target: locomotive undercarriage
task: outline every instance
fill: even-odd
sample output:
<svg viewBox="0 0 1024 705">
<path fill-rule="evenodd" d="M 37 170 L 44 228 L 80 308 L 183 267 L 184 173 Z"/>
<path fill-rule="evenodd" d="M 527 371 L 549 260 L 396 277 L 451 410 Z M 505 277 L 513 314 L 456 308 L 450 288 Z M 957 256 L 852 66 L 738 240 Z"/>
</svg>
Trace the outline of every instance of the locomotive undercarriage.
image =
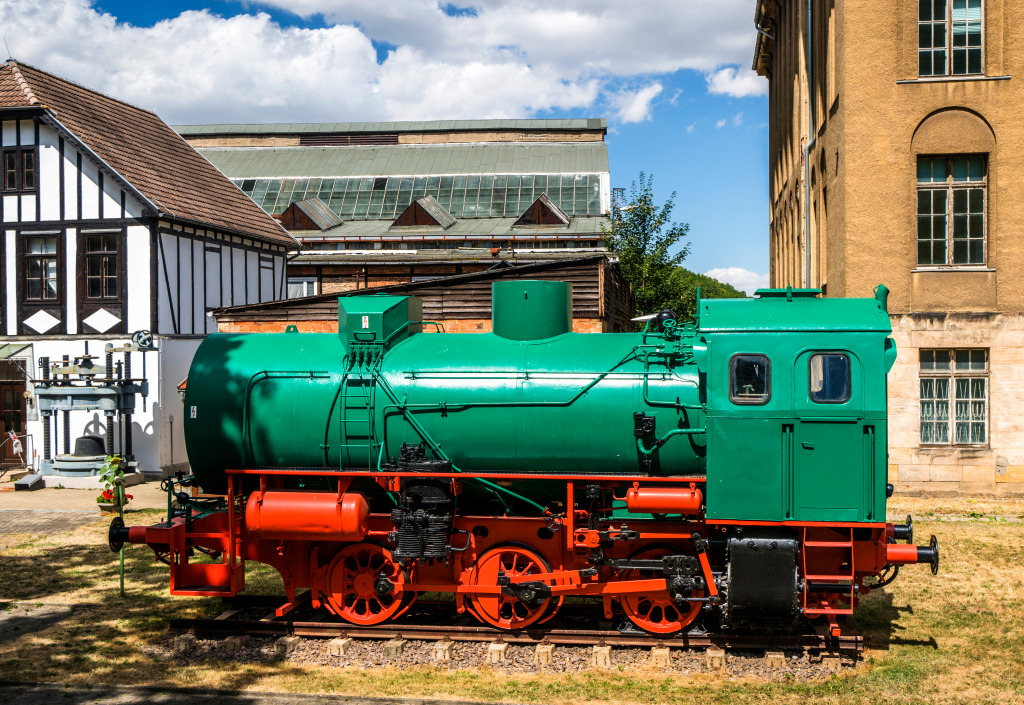
<svg viewBox="0 0 1024 705">
<path fill-rule="evenodd" d="M 518 517 L 473 512 L 458 502 L 464 477 L 451 472 L 311 473 L 330 480 L 331 492 L 286 489 L 297 470 L 230 470 L 227 496 L 199 501 L 178 492 L 181 507 L 171 521 L 150 527 L 111 528 L 112 549 L 124 541 L 148 544 L 171 565 L 171 594 L 227 596 L 243 590 L 246 559 L 268 564 L 280 571 L 288 598 L 281 615 L 299 603 L 299 592 L 307 587 L 312 602 L 357 625 L 372 625 L 399 618 L 423 592 L 450 595 L 459 613 L 467 612 L 486 624 L 511 631 L 541 624 L 554 617 L 567 598 L 599 601 L 608 620 L 622 613 L 639 629 L 661 635 L 707 626 L 764 630 L 791 627 L 801 618 L 824 618 L 834 636 L 839 634 L 839 621 L 895 564 L 937 561 L 937 550 L 896 544 L 896 537 L 912 539 L 912 530 L 883 523 L 839 525 L 707 521 L 699 501 L 704 477 L 592 477 L 528 476 L 564 482 L 562 511 Z M 397 497 L 392 512 L 370 512 L 363 494 L 349 490 L 354 482 L 371 478 Z M 624 512 L 623 501 L 630 491 L 640 498 L 655 496 L 654 506 L 677 500 L 691 516 Z M 523 476 L 481 475 L 495 482 L 512 483 Z M 254 478 L 260 485 L 245 497 L 239 490 Z"/>
</svg>

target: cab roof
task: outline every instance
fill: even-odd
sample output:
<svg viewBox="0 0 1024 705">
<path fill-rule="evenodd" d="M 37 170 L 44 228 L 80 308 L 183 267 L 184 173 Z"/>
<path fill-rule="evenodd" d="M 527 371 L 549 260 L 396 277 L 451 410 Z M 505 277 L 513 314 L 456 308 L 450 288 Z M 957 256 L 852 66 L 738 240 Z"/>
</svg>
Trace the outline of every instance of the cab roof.
<svg viewBox="0 0 1024 705">
<path fill-rule="evenodd" d="M 891 325 L 884 299 L 874 298 L 818 298 L 821 292 L 816 289 L 764 289 L 756 291 L 753 299 L 701 299 L 698 305 L 696 329 L 698 333 L 771 331 L 782 332 L 868 332 L 891 333 Z"/>
</svg>

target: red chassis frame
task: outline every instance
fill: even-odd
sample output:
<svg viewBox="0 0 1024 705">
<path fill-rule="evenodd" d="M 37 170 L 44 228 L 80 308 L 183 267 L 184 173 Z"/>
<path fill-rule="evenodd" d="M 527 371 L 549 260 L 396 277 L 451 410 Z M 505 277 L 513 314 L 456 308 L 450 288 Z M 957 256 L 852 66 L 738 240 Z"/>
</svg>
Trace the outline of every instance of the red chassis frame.
<svg viewBox="0 0 1024 705">
<path fill-rule="evenodd" d="M 760 522 L 708 520 L 702 516 L 670 520 L 603 518 L 591 529 L 587 511 L 577 510 L 537 517 L 455 516 L 450 560 L 419 562 L 408 570 L 392 570 L 395 603 L 387 609 L 386 618 L 398 617 L 423 592 L 453 593 L 457 612 L 468 610 L 483 621 L 510 629 L 550 619 L 565 596 L 600 596 L 607 619 L 613 616 L 613 602 L 618 600 L 633 621 L 653 631 L 672 631 L 687 619 L 672 621 L 666 614 L 653 621 L 636 613 L 637 603 L 653 595 L 669 596 L 665 576 L 592 565 L 589 553 L 603 544 L 605 558 L 655 557 L 676 551 L 698 556 L 708 595 L 694 593 L 697 604 L 689 619 L 697 614 L 701 602 L 718 601 L 718 590 L 707 555 L 695 548 L 694 533 L 704 538 L 736 526 L 770 526 L 794 528 L 801 542 L 800 569 L 804 582 L 802 605 L 804 615 L 826 617 L 837 635 L 836 616 L 851 613 L 859 595 L 869 591 L 863 579 L 881 574 L 887 565 L 918 562 L 914 552 L 892 544 L 892 523 Z M 334 595 L 341 579 L 335 576 L 346 561 L 346 545 L 320 539 L 266 539 L 247 530 L 243 515 L 245 505 L 239 491 L 242 477 L 258 477 L 261 492 L 281 489 L 287 477 L 326 477 L 338 482 L 338 500 L 356 478 L 371 478 L 387 490 L 398 491 L 402 477 L 430 477 L 451 479 L 456 492 L 465 476 L 455 473 L 349 472 L 269 469 L 227 470 L 226 511 L 175 518 L 167 523 L 128 529 L 128 542 L 148 544 L 170 564 L 170 593 L 177 595 L 231 596 L 244 589 L 244 561 L 251 560 L 273 566 L 282 576 L 288 601 L 277 611 L 280 616 L 297 606 L 297 590 L 309 587 L 313 607 L 321 606 L 321 596 L 328 595 L 326 607 L 357 623 L 365 616 L 345 611 L 346 595 Z M 543 474 L 486 473 L 473 476 L 499 482 L 522 480 L 557 480 L 565 482 L 565 507 L 576 507 L 577 484 L 597 485 L 624 493 L 628 488 L 704 486 L 705 477 L 572 476 Z M 496 616 L 503 593 L 486 558 L 494 555 L 509 584 L 542 582 L 550 595 L 542 606 L 519 614 Z M 389 514 L 370 514 L 363 545 L 370 549 L 370 562 L 390 559 L 388 548 L 394 527 Z M 367 579 L 355 575 L 341 591 L 368 591 Z M 212 556 L 214 562 L 193 562 L 195 549 Z M 518 575 L 515 565 L 535 564 Z M 812 588 L 825 583 L 833 589 L 817 592 Z M 371 614 L 367 623 L 386 620 Z"/>
</svg>

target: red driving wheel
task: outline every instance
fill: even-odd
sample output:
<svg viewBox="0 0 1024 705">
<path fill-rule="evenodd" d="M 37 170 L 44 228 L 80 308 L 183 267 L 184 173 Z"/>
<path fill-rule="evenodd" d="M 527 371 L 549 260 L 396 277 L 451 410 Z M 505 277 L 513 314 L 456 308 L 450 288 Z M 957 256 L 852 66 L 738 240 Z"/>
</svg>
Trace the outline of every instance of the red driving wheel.
<svg viewBox="0 0 1024 705">
<path fill-rule="evenodd" d="M 554 604 L 551 597 L 525 602 L 516 597 L 502 594 L 470 594 L 467 601 L 469 610 L 480 620 L 499 628 L 511 630 L 524 628 L 552 615 L 549 609 Z M 549 564 L 538 554 L 525 546 L 507 545 L 490 549 L 480 556 L 473 568 L 470 579 L 471 585 L 498 586 L 499 571 L 510 579 L 550 572 Z M 560 599 L 554 602 L 556 610 Z M 552 579 L 548 584 L 555 585 Z"/>
<path fill-rule="evenodd" d="M 415 596 L 415 592 L 403 590 L 408 581 L 407 573 L 396 563 L 388 550 L 375 544 L 361 542 L 342 549 L 333 559 L 327 570 L 327 604 L 332 612 L 349 622 L 360 625 L 371 625 L 381 623 L 397 616 L 411 603 Z M 377 591 L 379 578 L 385 578 L 393 586 L 390 591 Z"/>
<path fill-rule="evenodd" d="M 668 634 L 680 631 L 694 621 L 700 611 L 702 603 L 692 602 L 676 603 L 668 589 L 649 593 L 637 593 L 626 595 L 620 598 L 621 605 L 630 621 L 642 630 L 657 634 Z M 643 580 L 660 578 L 664 575 L 659 571 L 639 569 L 628 569 L 622 572 L 622 580 Z M 644 560 L 656 559 L 678 552 L 666 547 L 645 549 L 631 557 L 635 559 Z M 703 597 L 702 591 L 694 590 L 691 597 Z"/>
</svg>

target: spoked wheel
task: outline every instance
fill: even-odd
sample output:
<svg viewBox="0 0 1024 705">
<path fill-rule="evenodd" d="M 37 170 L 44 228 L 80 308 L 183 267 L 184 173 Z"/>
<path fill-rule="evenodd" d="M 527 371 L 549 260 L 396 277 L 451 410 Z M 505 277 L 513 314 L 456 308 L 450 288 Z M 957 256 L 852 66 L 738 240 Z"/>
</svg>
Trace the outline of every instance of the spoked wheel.
<svg viewBox="0 0 1024 705">
<path fill-rule="evenodd" d="M 467 600 L 470 611 L 480 620 L 499 628 L 511 630 L 524 628 L 544 618 L 549 618 L 561 603 L 561 599 L 548 597 L 522 601 L 517 597 L 500 594 L 473 594 Z M 510 545 L 492 548 L 480 556 L 473 568 L 470 581 L 473 585 L 498 586 L 499 571 L 511 579 L 550 572 L 549 564 L 538 554 L 523 546 Z M 553 580 L 548 584 L 555 585 Z"/>
<path fill-rule="evenodd" d="M 396 563 L 388 550 L 375 544 L 361 542 L 342 549 L 333 559 L 327 570 L 327 603 L 332 612 L 349 622 L 360 625 L 374 625 L 395 617 L 411 604 L 416 594 L 412 591 L 406 591 L 402 588 L 409 582 L 407 573 Z M 390 590 L 385 589 L 389 583 L 393 586 Z"/>
<path fill-rule="evenodd" d="M 645 594 L 641 593 L 630 594 L 620 598 L 623 609 L 631 622 L 641 629 L 655 634 L 667 634 L 680 631 L 694 621 L 700 611 L 702 602 L 690 602 L 676 603 L 668 589 Z M 622 575 L 622 580 L 642 580 L 659 578 L 664 575 L 659 571 L 639 569 L 626 569 Z M 672 549 L 665 547 L 643 550 L 631 558 L 641 560 L 651 560 L 675 553 Z M 691 597 L 702 597 L 702 591 L 694 590 Z"/>
</svg>

